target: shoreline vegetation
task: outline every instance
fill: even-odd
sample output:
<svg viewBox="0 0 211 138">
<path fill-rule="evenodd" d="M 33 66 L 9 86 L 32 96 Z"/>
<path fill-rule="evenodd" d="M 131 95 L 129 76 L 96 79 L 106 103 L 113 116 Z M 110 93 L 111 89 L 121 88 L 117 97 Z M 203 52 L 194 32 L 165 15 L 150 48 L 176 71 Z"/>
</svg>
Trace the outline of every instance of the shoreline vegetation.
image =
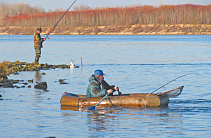
<svg viewBox="0 0 211 138">
<path fill-rule="evenodd" d="M 34 71 L 47 70 L 59 68 L 61 69 L 70 68 L 70 65 L 64 65 L 66 64 L 58 65 L 53 65 L 45 63 L 46 64 L 39 64 L 35 62 L 31 63 L 15 61 L 16 62 L 2 61 L 4 62 L 0 62 L 0 89 L 1 87 L 6 88 L 19 88 L 21 87 L 16 85 L 14 86 L 13 84 L 25 84 L 21 88 L 25 88 L 25 85 L 29 85 L 28 84 L 27 82 L 26 84 L 22 83 L 24 81 L 22 80 L 16 80 L 8 79 L 8 76 L 10 76 L 10 74 L 18 75 L 20 73 L 18 72 L 27 71 Z M 40 89 L 47 89 L 47 83 L 45 82 L 41 82 L 36 85 L 35 84 L 35 88 Z M 59 80 L 59 84 L 68 84 L 64 82 L 65 81 L 61 79 Z M 29 80 L 27 81 L 33 83 L 33 80 Z M 74 66 L 74 68 L 79 68 L 79 66 Z M 28 88 L 31 88 L 31 85 L 28 86 Z M 45 73 L 42 73 L 42 75 L 45 75 Z"/>
<path fill-rule="evenodd" d="M 4 88 L 32 88 L 33 79 L 29 80 L 26 82 L 23 81 L 25 80 L 18 80 L 8 79 L 8 76 L 10 76 L 10 74 L 18 75 L 20 73 L 18 72 L 27 71 L 34 71 L 47 70 L 59 68 L 63 69 L 67 68 L 71 68 L 70 67 L 69 65 L 62 64 L 64 65 L 52 65 L 45 63 L 46 64 L 31 63 L 15 61 L 16 62 L 3 61 L 5 62 L 0 63 L 0 89 L 1 87 Z M 36 84 L 34 84 L 34 88 L 37 89 L 42 89 L 46 91 L 47 89 L 47 83 L 45 82 L 36 82 Z M 63 81 L 66 79 L 59 79 L 59 84 L 69 84 Z M 79 68 L 79 66 L 74 66 L 74 68 Z M 0 96 L 0 100 L 4 100 L 1 98 L 2 96 L 1 94 Z M 36 75 L 40 75 L 38 71 L 36 74 Z M 42 74 L 43 75 L 45 75 L 44 71 Z M 29 84 L 30 83 L 32 84 Z"/>
<path fill-rule="evenodd" d="M 68 11 L 51 34 L 52 35 L 195 35 L 211 35 L 211 5 L 204 5 L 184 4 L 182 5 L 161 5 L 157 6 L 145 5 L 133 5 L 122 7 L 107 7 L 99 8 L 101 7 L 92 8 L 85 5 L 81 5 L 73 7 L 72 11 Z M 0 2 L 0 35 L 32 35 L 36 30 L 36 28 L 41 27 L 43 31 L 42 35 L 48 33 L 52 28 L 55 24 L 65 12 L 65 10 L 61 8 L 54 11 L 50 11 L 46 12 L 42 7 L 33 7 L 28 4 L 19 3 L 9 4 L 4 2 Z"/>
<path fill-rule="evenodd" d="M 147 24 L 149 25 L 145 25 L 115 26 L 108 26 L 88 27 L 56 27 L 52 34 L 50 35 L 211 35 L 211 24 L 196 24 L 198 25 L 192 24 L 181 24 L 171 25 L 151 24 Z M 5 27 L 0 27 L 0 35 L 33 35 L 36 30 L 36 27 L 24 27 L 12 26 L 9 26 Z M 41 35 L 45 35 L 53 28 L 49 27 L 42 27 L 43 31 Z"/>
<path fill-rule="evenodd" d="M 46 70 L 59 68 L 63 69 L 68 68 L 70 68 L 70 65 L 63 64 L 61 65 L 53 65 L 45 63 L 46 64 L 40 64 L 35 62 L 31 63 L 15 61 L 16 62 L 2 61 L 4 62 L 0 62 L 0 78 L 6 78 L 11 74 L 18 74 L 19 72 L 26 71 L 33 71 Z M 79 66 L 74 66 L 74 68 L 79 68 Z"/>
</svg>

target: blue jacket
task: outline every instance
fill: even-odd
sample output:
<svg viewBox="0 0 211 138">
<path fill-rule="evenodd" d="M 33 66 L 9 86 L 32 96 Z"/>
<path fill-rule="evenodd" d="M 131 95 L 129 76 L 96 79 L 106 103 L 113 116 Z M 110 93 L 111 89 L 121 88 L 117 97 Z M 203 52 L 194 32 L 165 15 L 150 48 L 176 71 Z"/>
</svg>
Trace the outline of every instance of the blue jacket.
<svg viewBox="0 0 211 138">
<path fill-rule="evenodd" d="M 114 92 L 114 89 L 112 88 L 116 87 L 112 85 L 111 87 L 107 82 L 103 80 L 101 83 L 98 78 L 93 75 L 89 78 L 89 84 L 87 88 L 86 97 L 102 97 L 106 95 L 107 94 L 107 90 L 109 89 L 113 89 Z"/>
</svg>

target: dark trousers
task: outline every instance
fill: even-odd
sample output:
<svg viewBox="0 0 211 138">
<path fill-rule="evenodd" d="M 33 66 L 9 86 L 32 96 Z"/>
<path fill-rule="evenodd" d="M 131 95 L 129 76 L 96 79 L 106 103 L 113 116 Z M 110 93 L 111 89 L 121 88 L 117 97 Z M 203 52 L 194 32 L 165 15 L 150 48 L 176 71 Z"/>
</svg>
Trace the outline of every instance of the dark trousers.
<svg viewBox="0 0 211 138">
<path fill-rule="evenodd" d="M 39 63 L 39 59 L 41 56 L 41 47 L 36 47 L 35 50 L 36 55 L 35 58 L 35 62 Z"/>
</svg>

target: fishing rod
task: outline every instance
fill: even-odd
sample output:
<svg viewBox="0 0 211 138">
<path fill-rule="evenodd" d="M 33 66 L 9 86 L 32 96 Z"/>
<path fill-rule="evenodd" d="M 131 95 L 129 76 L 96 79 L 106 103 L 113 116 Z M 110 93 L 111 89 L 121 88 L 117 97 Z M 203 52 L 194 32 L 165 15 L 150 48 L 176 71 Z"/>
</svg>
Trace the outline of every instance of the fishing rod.
<svg viewBox="0 0 211 138">
<path fill-rule="evenodd" d="M 180 78 L 190 75 L 198 75 L 204 78 L 201 74 L 195 73 L 188 73 L 190 74 L 186 74 L 178 77 L 172 80 L 158 88 L 152 92 L 150 93 L 152 94 L 160 89 L 174 81 L 175 81 Z"/>
<path fill-rule="evenodd" d="M 55 28 L 61 20 L 69 10 L 74 4 L 76 1 L 77 0 L 75 0 L 71 5 L 62 16 L 54 26 L 48 33 L 46 37 L 46 40 L 50 34 Z"/>
</svg>

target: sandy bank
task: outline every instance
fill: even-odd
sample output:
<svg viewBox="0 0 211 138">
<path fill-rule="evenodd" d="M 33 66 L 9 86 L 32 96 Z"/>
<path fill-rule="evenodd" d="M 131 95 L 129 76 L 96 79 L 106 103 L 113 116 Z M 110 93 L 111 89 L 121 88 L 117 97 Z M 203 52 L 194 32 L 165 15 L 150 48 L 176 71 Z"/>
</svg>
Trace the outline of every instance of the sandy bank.
<svg viewBox="0 0 211 138">
<path fill-rule="evenodd" d="M 122 26 L 108 26 L 88 27 L 56 27 L 52 34 L 50 35 L 210 35 L 211 33 L 211 25 L 199 24 L 200 25 L 190 24 L 186 24 L 168 25 L 153 24 L 149 25 L 142 25 Z M 6 27 L 0 27 L 0 35 L 31 35 L 35 32 L 36 28 L 37 27 L 23 27 L 10 26 Z M 47 34 L 51 28 L 52 27 L 42 27 L 43 31 L 42 35 Z"/>
</svg>

